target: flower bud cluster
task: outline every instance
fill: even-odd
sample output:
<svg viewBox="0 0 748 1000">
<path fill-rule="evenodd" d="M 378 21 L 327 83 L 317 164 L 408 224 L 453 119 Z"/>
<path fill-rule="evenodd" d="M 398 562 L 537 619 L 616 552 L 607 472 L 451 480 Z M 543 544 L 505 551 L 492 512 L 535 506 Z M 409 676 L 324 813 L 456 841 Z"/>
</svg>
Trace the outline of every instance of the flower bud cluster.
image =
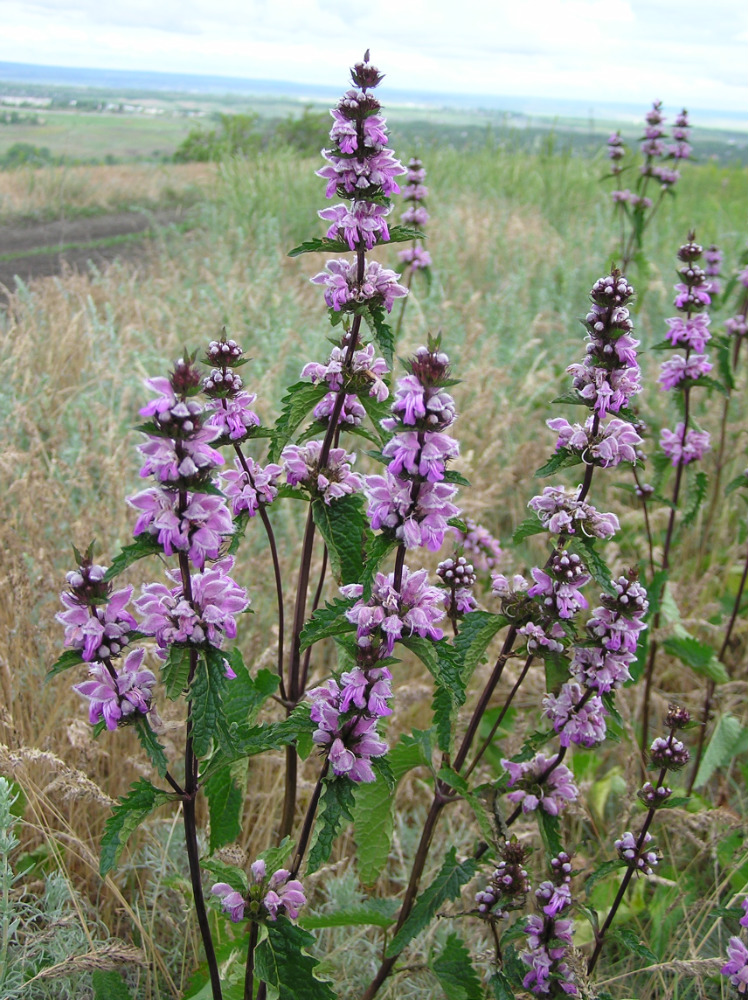
<svg viewBox="0 0 748 1000">
<path fill-rule="evenodd" d="M 251 435 L 254 429 L 260 425 L 260 419 L 251 408 L 256 399 L 256 394 L 245 391 L 243 380 L 234 369 L 246 363 L 243 357 L 243 350 L 234 339 L 226 339 L 225 331 L 220 341 L 215 340 L 210 342 L 206 351 L 205 362 L 213 366 L 211 372 L 202 381 L 203 392 L 208 396 L 207 408 L 210 412 L 206 425 L 219 430 L 221 441 L 225 443 L 238 443 Z"/>
<path fill-rule="evenodd" d="M 704 252 L 705 268 L 705 272 L 707 276 L 709 285 L 709 290 L 712 295 L 718 295 L 721 290 L 721 284 L 720 280 L 723 257 L 723 253 L 715 244 L 711 244 Z"/>
<path fill-rule="evenodd" d="M 527 591 L 528 597 L 539 597 L 544 616 L 570 620 L 580 609 L 588 607 L 588 603 L 580 590 L 592 579 L 578 554 L 559 551 L 552 556 L 544 569 L 533 567 L 530 572 L 536 583 Z"/>
<path fill-rule="evenodd" d="M 683 280 L 675 285 L 676 295 L 674 303 L 679 312 L 686 315 L 668 319 L 669 331 L 668 338 L 674 347 L 682 343 L 686 349 L 685 355 L 677 354 L 663 362 L 659 379 L 662 389 L 688 392 L 693 384 L 713 370 L 707 355 L 699 352 L 710 338 L 708 330 L 709 318 L 703 311 L 711 302 L 711 284 L 698 262 L 703 255 L 703 247 L 697 243 L 691 234 L 687 243 L 679 248 L 678 257 L 682 264 L 678 273 Z M 660 447 L 675 467 L 701 459 L 710 447 L 709 433 L 685 425 L 681 420 L 673 431 L 663 427 L 660 437 Z"/>
<path fill-rule="evenodd" d="M 525 847 L 515 839 L 505 842 L 501 852 L 502 858 L 494 870 L 487 886 L 476 893 L 475 899 L 479 916 L 489 919 L 508 919 L 510 910 L 523 905 L 526 894 L 530 891 L 530 881 L 525 867 L 527 852 Z"/>
<path fill-rule="evenodd" d="M 610 134 L 607 144 L 607 156 L 612 161 L 611 168 L 611 173 L 615 175 L 620 174 L 623 170 L 618 161 L 624 158 L 626 150 L 624 141 L 618 131 Z"/>
<path fill-rule="evenodd" d="M 551 861 L 552 879 L 542 883 L 535 892 L 536 900 L 541 912 L 528 917 L 524 930 L 527 937 L 527 949 L 519 954 L 520 959 L 529 969 L 523 980 L 523 987 L 533 994 L 541 996 L 556 994 L 578 996 L 579 991 L 575 983 L 575 975 L 565 959 L 572 942 L 573 932 L 573 919 L 558 917 L 572 902 L 570 886 L 571 878 L 571 860 L 568 854 L 562 852 Z"/>
<path fill-rule="evenodd" d="M 648 876 L 653 874 L 653 868 L 658 864 L 659 858 L 655 850 L 646 850 L 646 845 L 652 841 L 652 837 L 649 833 L 645 833 L 640 846 L 637 840 L 630 831 L 626 831 L 621 838 L 615 840 L 614 845 L 618 852 L 620 858 L 630 867 L 634 869 L 636 873 Z"/>
<path fill-rule="evenodd" d="M 296 879 L 291 878 L 291 873 L 286 869 L 279 869 L 267 878 L 265 861 L 260 859 L 251 864 L 251 874 L 246 892 L 242 892 L 225 883 L 215 883 L 211 889 L 212 895 L 220 899 L 221 907 L 232 922 L 239 922 L 245 918 L 255 921 L 275 921 L 280 914 L 296 920 L 300 909 L 307 903 L 302 884 Z"/>
<path fill-rule="evenodd" d="M 448 614 L 466 614 L 476 609 L 477 605 L 472 591 L 477 579 L 472 563 L 468 563 L 464 556 L 460 556 L 455 559 L 451 557 L 439 563 L 437 573 L 447 591 L 444 597 L 444 605 Z"/>
<path fill-rule="evenodd" d="M 401 215 L 401 223 L 406 226 L 415 226 L 421 231 L 429 219 L 429 213 L 424 203 L 429 191 L 423 184 L 426 172 L 420 159 L 414 157 L 408 162 L 407 169 L 406 184 L 403 188 L 402 193 L 406 206 Z M 429 253 L 415 241 L 412 246 L 398 252 L 398 257 L 401 262 L 414 270 L 425 269 L 431 266 L 432 261 Z"/>
<path fill-rule="evenodd" d="M 584 361 L 570 366 L 567 370 L 573 377 L 573 385 L 581 397 L 600 419 L 610 412 L 616 413 L 628 406 L 632 397 L 641 390 L 640 373 L 636 352 L 639 342 L 632 337 L 633 322 L 626 304 L 633 294 L 633 288 L 615 268 L 610 275 L 597 279 L 591 291 L 592 305 L 585 319 L 588 330 L 588 342 Z"/>
<path fill-rule="evenodd" d="M 496 570 L 502 559 L 502 552 L 499 541 L 482 525 L 477 523 L 470 517 L 464 517 L 465 532 L 456 527 L 452 528 L 456 544 L 470 560 L 478 573 L 489 573 Z"/>
<path fill-rule="evenodd" d="M 529 761 L 519 762 L 504 759 L 500 762 L 509 775 L 509 787 L 518 786 L 506 795 L 510 801 L 521 804 L 522 812 L 527 813 L 541 808 L 550 815 L 556 816 L 566 807 L 568 803 L 577 799 L 578 791 L 574 784 L 572 772 L 563 763 L 557 763 L 558 755 L 547 758 L 541 751 Z"/>
<path fill-rule="evenodd" d="M 680 770 L 687 764 L 690 758 L 690 753 L 683 742 L 675 738 L 673 730 L 668 737 L 657 737 L 651 744 L 649 755 L 649 762 L 652 767 L 672 771 Z"/>
<path fill-rule="evenodd" d="M 445 432 L 456 418 L 454 401 L 444 386 L 449 374 L 449 358 L 435 344 L 434 349 L 420 347 L 409 363 L 410 373 L 398 380 L 391 409 L 393 416 L 382 421 L 382 426 L 394 434 L 382 450 L 389 463 L 383 476 L 366 476 L 366 492 L 369 500 L 368 515 L 375 530 L 382 528 L 408 548 L 423 546 L 435 551 L 441 547 L 448 527 L 448 519 L 459 514 L 459 509 L 452 501 L 458 489 L 445 481 L 446 463 L 458 455 L 458 442 Z"/>
</svg>

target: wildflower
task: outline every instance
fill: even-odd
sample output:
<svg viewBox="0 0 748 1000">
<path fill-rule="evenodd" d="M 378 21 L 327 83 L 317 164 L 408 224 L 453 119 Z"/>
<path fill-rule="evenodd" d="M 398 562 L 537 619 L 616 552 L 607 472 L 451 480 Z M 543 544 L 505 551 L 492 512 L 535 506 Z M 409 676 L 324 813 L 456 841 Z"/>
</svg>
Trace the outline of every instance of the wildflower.
<svg viewBox="0 0 748 1000">
<path fill-rule="evenodd" d="M 226 883 L 215 883 L 211 889 L 211 893 L 221 898 L 221 906 L 224 911 L 232 922 L 239 922 L 244 918 L 245 901 L 241 893 L 234 889 Z"/>
<path fill-rule="evenodd" d="M 566 766 L 557 762 L 558 756 L 548 758 L 542 753 L 538 753 L 532 760 L 520 763 L 502 759 L 501 764 L 509 774 L 509 786 L 520 786 L 506 795 L 510 801 L 521 803 L 523 813 L 532 812 L 539 807 L 550 815 L 555 816 L 564 809 L 569 802 L 576 800 L 578 792 L 573 782 L 572 774 Z"/>
<path fill-rule="evenodd" d="M 748 992 L 748 949 L 738 937 L 733 936 L 729 940 L 727 949 L 729 960 L 720 970 L 722 975 L 729 977 L 730 984 L 736 988 L 739 994 L 744 995 Z"/>
<path fill-rule="evenodd" d="M 710 372 L 713 366 L 704 354 L 690 354 L 685 357 L 676 355 L 662 363 L 658 380 L 663 390 L 667 391 L 677 388 L 686 380 L 696 380 Z"/>
<path fill-rule="evenodd" d="M 456 559 L 449 558 L 440 562 L 437 568 L 437 574 L 447 590 L 444 600 L 445 608 L 448 614 L 452 608 L 459 614 L 466 614 L 476 609 L 477 605 L 472 594 L 472 588 L 475 584 L 477 579 L 473 565 L 466 560 L 464 556 L 460 556 Z"/>
<path fill-rule="evenodd" d="M 466 533 L 456 527 L 452 528 L 457 546 L 463 550 L 478 572 L 488 573 L 496 569 L 502 558 L 502 552 L 499 541 L 482 525 L 475 522 L 471 517 L 465 517 L 464 521 Z"/>
<path fill-rule="evenodd" d="M 530 888 L 530 883 L 525 866 L 527 850 L 517 840 L 505 841 L 501 851 L 502 857 L 494 871 L 487 886 L 476 894 L 475 899 L 480 916 L 494 918 L 508 918 L 509 910 L 521 905 Z"/>
<path fill-rule="evenodd" d="M 151 711 L 152 690 L 156 683 L 156 677 L 150 670 L 141 668 L 145 652 L 144 648 L 129 653 L 119 670 L 109 669 L 102 663 L 93 663 L 88 670 L 92 679 L 72 687 L 77 692 L 90 700 L 89 721 L 93 725 L 103 720 L 110 731 L 115 731 L 120 723 L 130 721 L 135 714 L 145 715 Z"/>
<path fill-rule="evenodd" d="M 597 745 L 605 739 L 606 733 L 605 717 L 607 713 L 599 695 L 588 696 L 582 705 L 583 694 L 581 686 L 577 682 L 571 681 L 563 684 L 558 695 L 548 694 L 543 699 L 544 714 L 551 722 L 556 733 L 560 734 L 561 747 L 574 744 L 589 748 Z"/>
<path fill-rule="evenodd" d="M 329 453 L 327 464 L 323 467 L 318 466 L 322 447 L 322 440 L 313 440 L 300 445 L 287 445 L 280 455 L 289 485 L 303 485 L 313 493 L 319 495 L 328 505 L 334 500 L 361 490 L 363 483 L 362 477 L 352 471 L 351 466 L 355 461 L 355 454 L 349 454 L 342 448 L 332 448 Z"/>
<path fill-rule="evenodd" d="M 679 770 L 685 766 L 690 758 L 690 753 L 683 743 L 671 733 L 669 737 L 657 737 L 650 746 L 650 763 L 654 766 L 674 771 Z"/>
<path fill-rule="evenodd" d="M 59 597 L 66 610 L 57 614 L 55 619 L 65 626 L 65 645 L 79 651 L 83 660 L 89 662 L 118 656 L 129 642 L 129 633 L 137 628 L 137 622 L 126 609 L 133 592 L 132 585 L 110 594 L 111 587 L 103 583 L 104 567 L 85 565 L 68 575 L 67 579 L 73 590 L 63 592 Z M 99 585 L 90 578 L 101 574 Z M 100 603 L 105 596 L 107 603 Z M 89 604 L 88 599 L 97 602 Z"/>
<path fill-rule="evenodd" d="M 146 533 L 155 537 L 167 556 L 171 556 L 176 552 L 187 552 L 191 561 L 200 569 L 204 567 L 206 559 L 216 559 L 225 536 L 231 534 L 234 529 L 230 514 L 223 497 L 199 493 L 187 494 L 185 508 L 180 512 L 180 493 L 174 489 L 151 488 L 127 498 L 129 504 L 141 512 L 133 530 L 134 537 Z"/>
<path fill-rule="evenodd" d="M 554 614 L 561 618 L 566 619 L 573 617 L 579 609 L 588 607 L 587 601 L 579 589 L 587 584 L 591 578 L 578 554 L 562 552 L 554 555 L 549 562 L 547 569 L 532 567 L 531 574 L 536 584 L 527 591 L 528 597 L 542 597 L 542 606 L 547 614 Z"/>
<path fill-rule="evenodd" d="M 325 270 L 310 279 L 313 283 L 323 286 L 325 301 L 329 308 L 335 311 L 341 311 L 365 303 L 371 306 L 382 305 L 390 313 L 396 299 L 407 295 L 407 288 L 397 283 L 400 275 L 375 261 L 366 261 L 363 281 L 359 282 L 357 277 L 358 267 L 357 262 L 343 259 L 328 260 Z"/>
<path fill-rule="evenodd" d="M 673 466 L 688 464 L 693 461 L 701 460 L 706 452 L 710 449 L 710 437 L 709 432 L 697 430 L 693 428 L 689 429 L 684 437 L 684 422 L 679 422 L 673 431 L 663 427 L 660 437 L 660 446 L 665 455 L 670 458 Z"/>
<path fill-rule="evenodd" d="M 645 833 L 640 847 L 638 841 L 631 832 L 627 831 L 613 843 L 621 860 L 625 861 L 629 867 L 634 868 L 637 874 L 642 874 L 648 876 L 653 874 L 653 868 L 658 864 L 659 858 L 654 850 L 645 850 L 645 846 L 652 841 L 652 837 L 649 833 Z"/>
<path fill-rule="evenodd" d="M 251 517 L 256 515 L 261 505 L 265 507 L 274 501 L 278 492 L 277 480 L 282 471 L 281 466 L 271 463 L 263 467 L 246 455 L 243 463 L 239 458 L 235 458 L 235 469 L 221 472 L 221 485 L 226 499 L 230 502 L 233 515 L 237 516 L 244 510 Z"/>
<path fill-rule="evenodd" d="M 620 528 L 617 516 L 612 513 L 601 513 L 592 505 L 577 499 L 580 488 L 574 489 L 562 486 L 548 486 L 543 489 L 542 494 L 534 497 L 528 502 L 528 507 L 535 511 L 545 529 L 554 534 L 576 535 L 580 531 L 584 536 L 605 539 L 612 537 Z"/>
<path fill-rule="evenodd" d="M 697 313 L 690 316 L 678 316 L 665 319 L 669 329 L 666 336 L 674 346 L 682 345 L 701 354 L 712 336 L 709 331 L 710 317 L 707 313 Z"/>
<path fill-rule="evenodd" d="M 346 612 L 346 618 L 357 626 L 357 640 L 360 646 L 367 647 L 378 641 L 385 655 L 391 655 L 396 641 L 405 636 L 414 634 L 437 641 L 444 635 L 437 623 L 444 618 L 444 591 L 428 584 L 428 572 L 424 569 L 413 572 L 404 567 L 399 593 L 394 586 L 394 574 L 377 573 L 372 589 L 371 596 L 368 602 L 359 601 Z"/>
<path fill-rule="evenodd" d="M 573 425 L 563 418 L 556 418 L 546 421 L 548 427 L 558 433 L 557 449 L 564 448 L 581 456 L 585 462 L 598 465 L 604 468 L 614 467 L 623 462 L 637 463 L 637 447 L 642 444 L 642 439 L 632 424 L 626 421 L 615 418 L 599 426 L 597 434 L 593 434 L 595 417 L 589 416 L 586 421 L 584 427 L 578 423 Z"/>
<path fill-rule="evenodd" d="M 631 679 L 629 668 L 636 658 L 635 654 L 624 650 L 613 651 L 603 647 L 576 645 L 573 649 L 572 657 L 569 669 L 571 676 L 585 686 L 593 689 L 602 695 L 620 687 Z"/>
</svg>

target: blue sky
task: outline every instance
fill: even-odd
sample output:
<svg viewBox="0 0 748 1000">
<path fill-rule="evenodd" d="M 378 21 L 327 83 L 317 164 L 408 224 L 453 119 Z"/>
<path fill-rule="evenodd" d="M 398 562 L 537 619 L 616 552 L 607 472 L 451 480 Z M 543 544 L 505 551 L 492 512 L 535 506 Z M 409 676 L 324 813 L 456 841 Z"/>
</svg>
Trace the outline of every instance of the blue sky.
<svg viewBox="0 0 748 1000">
<path fill-rule="evenodd" d="M 511 94 L 648 104 L 657 97 L 670 106 L 703 107 L 748 112 L 748 2 L 737 0 L 565 0 L 379 0 L 360 4 L 335 0 L 87 0 L 0 0 L 0 60 L 45 64 L 217 74 L 344 86 L 347 66 L 369 48 L 394 89 L 464 93 Z"/>
</svg>

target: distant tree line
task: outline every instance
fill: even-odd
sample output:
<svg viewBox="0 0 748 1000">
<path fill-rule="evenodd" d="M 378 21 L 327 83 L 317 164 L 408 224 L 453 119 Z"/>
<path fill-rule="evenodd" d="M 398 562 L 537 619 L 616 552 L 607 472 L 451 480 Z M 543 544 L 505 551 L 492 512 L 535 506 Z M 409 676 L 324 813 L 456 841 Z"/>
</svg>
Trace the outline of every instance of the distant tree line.
<svg viewBox="0 0 748 1000">
<path fill-rule="evenodd" d="M 263 120 L 255 112 L 235 114 L 220 113 L 214 116 L 215 128 L 194 127 L 173 155 L 175 162 L 201 162 L 218 161 L 230 156 L 252 155 L 263 149 L 287 146 L 304 155 L 315 155 L 328 143 L 329 115 L 324 112 L 316 112 L 310 107 L 305 107 L 301 115 L 278 120 Z"/>
</svg>

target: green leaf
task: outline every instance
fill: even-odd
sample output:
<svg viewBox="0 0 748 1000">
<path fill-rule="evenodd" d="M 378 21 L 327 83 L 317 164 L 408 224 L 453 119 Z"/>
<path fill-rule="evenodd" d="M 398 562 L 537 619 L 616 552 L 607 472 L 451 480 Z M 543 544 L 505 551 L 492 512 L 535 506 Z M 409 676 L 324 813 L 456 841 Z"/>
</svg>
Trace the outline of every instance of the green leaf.
<svg viewBox="0 0 748 1000">
<path fill-rule="evenodd" d="M 712 346 L 716 351 L 717 367 L 722 381 L 729 391 L 735 390 L 735 381 L 732 366 L 732 343 L 730 339 L 726 337 L 719 337 L 712 340 Z"/>
<path fill-rule="evenodd" d="M 132 997 L 119 972 L 112 970 L 95 969 L 92 974 L 92 983 L 94 994 L 94 1000 L 132 1000 Z"/>
<path fill-rule="evenodd" d="M 374 926 L 386 929 L 394 923 L 399 905 L 397 899 L 371 899 L 364 903 L 347 907 L 330 914 L 315 916 L 301 917 L 298 921 L 298 925 L 308 930 L 353 926 Z"/>
<path fill-rule="evenodd" d="M 489 985 L 492 989 L 494 1000 L 515 1000 L 515 995 L 507 978 L 501 970 L 494 973 L 489 981 Z"/>
<path fill-rule="evenodd" d="M 694 380 L 690 380 L 692 388 L 704 387 L 710 389 L 716 389 L 718 392 L 727 397 L 730 395 L 730 391 L 727 387 L 719 381 L 709 376 L 704 375 Z"/>
<path fill-rule="evenodd" d="M 372 584 L 381 564 L 390 552 L 397 547 L 397 543 L 387 535 L 383 534 L 375 535 L 367 534 L 365 548 L 365 566 L 361 582 L 364 588 L 363 596 L 366 601 L 370 597 Z"/>
<path fill-rule="evenodd" d="M 456 856 L 456 849 L 453 845 L 447 853 L 442 867 L 432 883 L 421 892 L 413 909 L 403 925 L 393 939 L 387 950 L 387 957 L 397 957 L 413 938 L 426 928 L 445 903 L 458 897 L 462 888 L 475 874 L 479 865 L 472 857 L 458 864 Z"/>
<path fill-rule="evenodd" d="M 439 981 L 447 1000 L 484 1000 L 484 992 L 479 978 L 470 959 L 470 954 L 464 943 L 456 934 L 452 933 L 448 937 L 444 948 L 438 957 L 432 961 L 431 968 Z"/>
<path fill-rule="evenodd" d="M 271 750 L 277 750 L 294 743 L 301 738 L 303 734 L 310 733 L 316 728 L 316 724 L 311 722 L 309 703 L 300 703 L 287 719 L 265 725 L 245 727 L 239 731 L 232 730 L 230 742 L 223 744 L 216 749 L 201 773 L 201 781 L 205 781 L 208 777 L 227 764 Z"/>
<path fill-rule="evenodd" d="M 337 581 L 343 585 L 359 582 L 363 572 L 363 553 L 367 529 L 367 522 L 364 512 L 364 500 L 360 494 L 352 494 L 333 501 L 329 504 L 320 499 L 315 499 L 312 503 L 312 510 L 314 521 L 327 546 L 332 571 Z"/>
<path fill-rule="evenodd" d="M 203 757 L 207 754 L 213 739 L 226 739 L 226 728 L 222 708 L 222 701 L 227 683 L 225 672 L 224 657 L 220 651 L 212 647 L 202 652 L 187 696 L 192 706 L 191 713 L 193 748 L 197 757 Z"/>
<path fill-rule="evenodd" d="M 231 888 L 243 894 L 248 892 L 249 887 L 248 878 L 246 872 L 238 866 L 227 864 L 217 859 L 201 859 L 200 864 L 201 868 L 207 871 L 216 877 L 218 881 L 223 882 L 231 886 Z"/>
<path fill-rule="evenodd" d="M 165 755 L 163 745 L 161 745 L 146 716 L 138 714 L 134 720 L 134 724 L 139 741 L 154 767 L 162 778 L 164 777 L 168 768 L 168 761 Z"/>
<path fill-rule="evenodd" d="M 581 405 L 587 407 L 591 406 L 590 405 L 589 401 L 583 398 L 576 389 L 571 389 L 558 396 L 551 401 L 554 404 L 560 404 Z"/>
<path fill-rule="evenodd" d="M 748 476 L 743 472 L 728 483 L 724 490 L 725 496 L 729 495 L 741 487 L 748 487 Z"/>
<path fill-rule="evenodd" d="M 344 820 L 353 821 L 354 791 L 354 783 L 346 776 L 333 776 L 325 778 L 318 818 L 316 822 L 314 840 L 309 852 L 307 868 L 307 873 L 311 874 L 328 861 L 331 853 L 333 842 L 340 831 Z"/>
<path fill-rule="evenodd" d="M 416 229 L 398 225 L 389 227 L 389 234 L 390 236 L 389 243 L 404 242 L 419 240 L 424 240 L 427 238 L 424 233 Z"/>
<path fill-rule="evenodd" d="M 173 796 L 166 792 L 157 789 L 145 779 L 141 778 L 138 782 L 131 785 L 129 793 L 119 799 L 106 823 L 101 843 L 100 872 L 102 876 L 115 869 L 125 845 L 130 836 L 155 808 L 170 800 Z"/>
<path fill-rule="evenodd" d="M 643 959 L 648 963 L 652 965 L 656 965 L 658 960 L 655 954 L 644 944 L 640 940 L 637 934 L 629 928 L 618 927 L 612 931 L 611 937 L 623 944 L 627 953 L 633 954 Z"/>
<path fill-rule="evenodd" d="M 237 785 L 230 767 L 226 766 L 215 772 L 205 783 L 204 788 L 208 799 L 210 826 L 210 835 L 209 848 L 211 853 L 239 838 L 242 828 L 243 792 Z"/>
<path fill-rule="evenodd" d="M 273 441 L 269 450 L 269 460 L 272 464 L 277 462 L 283 449 L 305 418 L 329 391 L 327 383 L 312 383 L 304 381 L 299 381 L 290 386 L 281 401 L 281 412 L 275 424 Z"/>
<path fill-rule="evenodd" d="M 535 472 L 535 478 L 542 478 L 552 475 L 562 469 L 580 464 L 582 460 L 580 455 L 574 453 L 561 446 L 557 451 L 548 461 Z"/>
<path fill-rule="evenodd" d="M 443 766 L 439 771 L 437 777 L 464 798 L 472 810 L 483 837 L 489 844 L 496 842 L 496 831 L 491 822 L 495 819 L 492 810 L 489 814 L 489 809 L 485 799 L 481 797 L 478 791 L 471 789 L 466 779 L 449 767 Z"/>
<path fill-rule="evenodd" d="M 605 862 L 598 866 L 586 879 L 584 885 L 585 894 L 589 898 L 594 887 L 599 881 L 605 878 L 611 873 L 627 867 L 626 863 L 622 858 L 617 858 Z"/>
<path fill-rule="evenodd" d="M 385 431 L 380 422 L 390 415 L 390 401 L 379 402 L 375 397 L 365 394 L 359 397 L 359 399 L 372 423 L 381 445 L 383 445 L 389 437 L 389 432 Z M 345 429 L 350 432 L 350 426 Z"/>
<path fill-rule="evenodd" d="M 534 535 L 546 532 L 547 530 L 541 523 L 537 517 L 529 517 L 522 521 L 513 532 L 512 539 L 513 543 L 517 544 L 526 538 Z"/>
<path fill-rule="evenodd" d="M 335 240 L 325 237 L 306 241 L 289 251 L 287 255 L 294 258 L 303 254 L 315 252 L 335 253 L 348 252 L 350 249 L 347 242 L 340 240 Z"/>
<path fill-rule="evenodd" d="M 728 713 L 720 716 L 712 736 L 701 760 L 694 784 L 694 788 L 701 788 L 707 783 L 715 771 L 728 765 L 732 760 L 738 751 L 743 738 L 748 731 L 744 729 L 738 719 Z"/>
<path fill-rule="evenodd" d="M 317 609 L 310 620 L 305 623 L 300 635 L 300 651 L 302 652 L 310 646 L 324 638 L 347 633 L 355 630 L 356 626 L 345 617 L 345 612 L 353 606 L 354 600 L 335 599 L 332 603 L 327 603 L 325 608 Z"/>
<path fill-rule="evenodd" d="M 460 630 L 454 641 L 454 648 L 457 652 L 459 668 L 463 684 L 467 685 L 471 678 L 476 667 L 484 661 L 486 651 L 491 641 L 500 630 L 508 624 L 508 620 L 502 615 L 479 611 L 475 611 L 466 615 L 460 625 Z"/>
<path fill-rule="evenodd" d="M 664 640 L 663 647 L 668 653 L 687 665 L 696 673 L 718 683 L 725 683 L 730 679 L 723 664 L 718 660 L 714 650 L 711 646 L 701 642 L 693 637 L 687 635 L 670 637 Z"/>
<path fill-rule="evenodd" d="M 275 847 L 271 847 L 260 853 L 258 857 L 265 862 L 267 871 L 272 873 L 283 867 L 295 848 L 295 843 L 292 837 L 288 836 L 283 839 L 281 843 Z"/>
<path fill-rule="evenodd" d="M 187 688 L 190 668 L 190 662 L 192 650 L 190 647 L 172 645 L 169 650 L 168 657 L 161 667 L 161 678 L 166 690 L 167 697 L 173 701 L 178 699 Z"/>
<path fill-rule="evenodd" d="M 257 978 L 267 984 L 268 1000 L 338 1000 L 329 984 L 320 981 L 315 974 L 320 963 L 308 954 L 307 949 L 314 946 L 315 940 L 311 934 L 291 922 L 285 917 L 279 916 L 277 920 L 264 926 L 264 934 L 255 951 L 255 966 Z"/>
<path fill-rule="evenodd" d="M 155 554 L 163 555 L 163 549 L 158 543 L 155 537 L 148 535 L 140 535 L 135 542 L 123 548 L 113 559 L 105 574 L 104 581 L 109 582 L 138 560 L 147 556 Z"/>
<path fill-rule="evenodd" d="M 238 647 L 225 654 L 236 677 L 228 680 L 223 705 L 225 723 L 230 729 L 235 723 L 239 734 L 254 722 L 263 705 L 276 691 L 279 685 L 279 679 L 276 673 L 265 668 L 258 670 L 254 678 L 249 674 Z"/>
<path fill-rule="evenodd" d="M 417 636 L 411 636 L 400 640 L 404 646 L 414 652 L 430 671 L 435 682 L 435 691 L 433 701 L 434 719 L 437 731 L 439 748 L 446 752 L 451 750 L 452 731 L 457 711 L 465 701 L 465 685 L 461 674 L 457 651 L 444 640 L 436 642 Z"/>
<path fill-rule="evenodd" d="M 449 469 L 445 471 L 443 479 L 446 482 L 462 486 L 466 488 L 472 486 L 469 480 L 457 471 L 452 469 Z"/>
<path fill-rule="evenodd" d="M 610 570 L 596 548 L 593 540 L 580 535 L 573 538 L 569 549 L 579 555 L 584 561 L 588 570 L 598 585 L 608 593 L 614 594 L 615 590 Z"/>
<path fill-rule="evenodd" d="M 51 678 L 66 670 L 84 663 L 80 651 L 71 649 L 65 651 L 50 668 L 47 673 L 47 678 Z"/>
<path fill-rule="evenodd" d="M 370 306 L 364 316 L 374 335 L 376 342 L 389 369 L 393 367 L 395 339 L 393 332 L 386 320 L 386 312 L 382 305 Z"/>
<path fill-rule="evenodd" d="M 357 789 L 353 811 L 354 819 L 354 835 L 357 846 L 356 863 L 360 880 L 365 885 L 373 885 L 388 859 L 394 828 L 394 810 L 395 791 L 391 788 L 383 775 L 378 775 L 375 782 L 361 784 Z M 422 766 L 431 767 L 431 754 L 428 741 L 424 742 L 425 733 L 418 733 L 418 738 L 403 735 L 400 740 L 388 753 L 388 760 L 396 785 L 409 770 Z"/>
<path fill-rule="evenodd" d="M 538 823 L 539 830 L 545 851 L 548 857 L 555 857 L 562 851 L 562 845 L 560 835 L 560 824 L 558 816 L 553 816 L 548 813 L 542 808 L 538 808 L 535 812 Z"/>
<path fill-rule="evenodd" d="M 697 471 L 694 475 L 689 478 L 681 527 L 690 526 L 695 520 L 697 515 L 707 496 L 708 484 L 708 477 L 706 473 L 702 471 Z"/>
</svg>

